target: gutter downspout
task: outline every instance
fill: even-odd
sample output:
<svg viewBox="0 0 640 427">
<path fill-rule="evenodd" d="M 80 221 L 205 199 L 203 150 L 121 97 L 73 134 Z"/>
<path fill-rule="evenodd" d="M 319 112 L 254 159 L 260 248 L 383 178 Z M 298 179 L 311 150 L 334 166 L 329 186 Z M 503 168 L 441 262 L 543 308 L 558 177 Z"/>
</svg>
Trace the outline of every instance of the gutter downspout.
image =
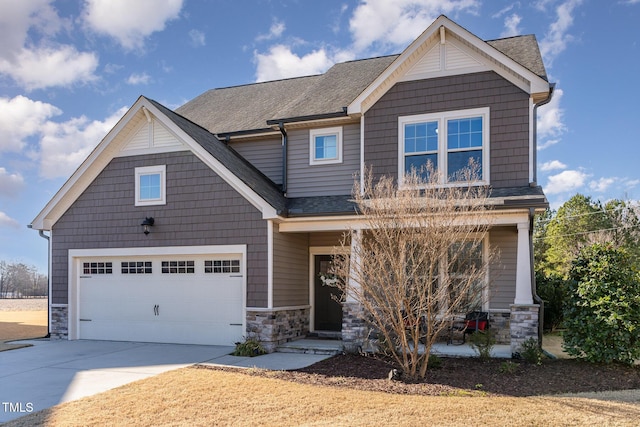
<svg viewBox="0 0 640 427">
<path fill-rule="evenodd" d="M 288 142 L 288 136 L 284 126 L 284 122 L 280 121 L 278 124 L 278 127 L 282 135 L 282 191 L 286 196 L 287 186 L 287 158 L 288 150 L 287 146 Z"/>
<path fill-rule="evenodd" d="M 47 311 L 47 335 L 43 338 L 50 338 L 50 318 L 51 314 L 50 311 L 51 303 L 50 305 L 51 291 L 51 280 L 50 249 L 50 236 L 45 235 L 43 230 L 38 230 L 39 236 L 47 240 L 47 275 L 48 289 L 48 293 L 47 300 L 48 298 Z M 32 229 L 32 223 L 26 226 L 30 229 Z"/>
<path fill-rule="evenodd" d="M 537 182 L 537 109 L 542 106 L 548 104 L 552 99 L 556 84 L 554 83 L 550 83 L 550 88 L 548 97 L 544 100 L 534 105 L 533 110 L 533 115 L 532 120 L 534 121 L 533 132 L 533 141 L 534 145 L 532 155 L 533 153 L 533 165 L 535 166 L 533 172 L 533 182 Z"/>
<path fill-rule="evenodd" d="M 544 302 L 541 297 L 537 294 L 537 287 L 535 279 L 535 257 L 533 247 L 534 222 L 535 210 L 534 208 L 529 208 L 529 233 L 530 255 L 532 294 L 534 302 L 540 306 L 539 312 L 538 331 L 538 341 L 541 349 L 544 329 Z M 552 99 L 556 84 L 551 82 L 548 97 L 544 100 L 534 105 L 532 119 L 534 120 L 533 133 L 533 141 L 534 145 L 533 150 L 533 163 L 534 167 L 533 174 L 533 182 L 537 182 L 537 109 L 549 103 Z"/>
</svg>

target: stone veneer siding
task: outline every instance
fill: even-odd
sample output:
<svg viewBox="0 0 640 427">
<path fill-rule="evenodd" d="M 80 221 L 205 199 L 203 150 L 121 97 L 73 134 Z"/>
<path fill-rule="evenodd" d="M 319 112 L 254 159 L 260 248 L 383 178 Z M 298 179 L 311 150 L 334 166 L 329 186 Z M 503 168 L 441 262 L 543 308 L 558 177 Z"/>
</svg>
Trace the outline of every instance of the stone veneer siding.
<svg viewBox="0 0 640 427">
<path fill-rule="evenodd" d="M 538 304 L 526 305 L 517 305 L 511 305 L 510 324 L 510 341 L 512 354 L 519 353 L 522 343 L 531 338 L 538 339 L 539 313 L 540 307 Z"/>
<path fill-rule="evenodd" d="M 364 308 L 359 302 L 343 302 L 342 338 L 344 351 L 348 353 L 357 353 L 363 351 L 366 339 L 368 335 L 368 327 L 364 319 Z"/>
<path fill-rule="evenodd" d="M 50 332 L 50 337 L 54 339 L 68 339 L 68 305 L 52 305 L 50 308 L 51 317 Z"/>
<path fill-rule="evenodd" d="M 246 322 L 247 320 L 247 338 L 254 338 L 260 341 L 266 351 L 271 352 L 275 351 L 278 345 L 293 340 L 303 338 L 309 333 L 310 308 L 301 308 L 284 310 L 275 309 L 268 311 L 247 309 Z"/>
</svg>

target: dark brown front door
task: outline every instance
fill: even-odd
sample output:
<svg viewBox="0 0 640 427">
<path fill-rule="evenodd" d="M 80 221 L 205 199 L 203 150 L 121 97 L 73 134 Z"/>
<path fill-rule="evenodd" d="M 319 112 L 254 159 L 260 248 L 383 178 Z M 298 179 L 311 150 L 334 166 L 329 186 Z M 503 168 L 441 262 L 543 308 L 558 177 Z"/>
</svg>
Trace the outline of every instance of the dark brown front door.
<svg viewBox="0 0 640 427">
<path fill-rule="evenodd" d="M 320 273 L 328 273 L 331 263 L 332 255 L 315 255 L 315 284 L 314 288 L 315 302 L 315 310 L 314 325 L 316 331 L 342 331 L 342 307 L 340 303 L 335 300 L 333 296 L 337 297 L 341 297 L 341 291 L 337 288 L 324 285 L 320 278 Z"/>
</svg>

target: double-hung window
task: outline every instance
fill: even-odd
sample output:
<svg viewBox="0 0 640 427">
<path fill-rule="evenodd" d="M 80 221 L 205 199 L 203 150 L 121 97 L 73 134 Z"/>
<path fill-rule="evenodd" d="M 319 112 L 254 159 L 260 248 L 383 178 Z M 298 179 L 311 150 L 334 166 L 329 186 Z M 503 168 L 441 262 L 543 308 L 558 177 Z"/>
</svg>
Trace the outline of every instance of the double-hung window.
<svg viewBox="0 0 640 427">
<path fill-rule="evenodd" d="M 342 127 L 332 127 L 334 128 L 312 129 L 310 132 L 310 165 L 316 165 L 338 163 L 342 163 Z"/>
<path fill-rule="evenodd" d="M 469 167 L 471 160 L 478 167 L 476 181 L 487 183 L 489 179 L 489 108 L 483 108 L 399 117 L 399 177 L 409 174 L 413 168 L 427 180 L 429 170 L 437 171 L 441 177 L 441 184 L 454 184 L 462 179 L 462 172 Z"/>
<path fill-rule="evenodd" d="M 135 206 L 162 205 L 166 204 L 166 165 L 158 165 L 160 166 L 141 167 L 135 168 Z"/>
</svg>

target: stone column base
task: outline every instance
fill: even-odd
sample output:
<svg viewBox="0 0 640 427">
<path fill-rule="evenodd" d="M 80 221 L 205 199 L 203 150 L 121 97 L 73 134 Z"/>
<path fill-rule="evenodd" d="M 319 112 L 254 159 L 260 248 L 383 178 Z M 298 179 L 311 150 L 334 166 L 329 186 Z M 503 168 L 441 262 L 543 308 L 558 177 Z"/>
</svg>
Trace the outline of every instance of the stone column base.
<svg viewBox="0 0 640 427">
<path fill-rule="evenodd" d="M 343 302 L 342 305 L 343 314 L 342 327 L 342 338 L 344 351 L 348 353 L 357 353 L 363 351 L 368 333 L 368 328 L 364 319 L 364 307 L 358 302 Z"/>
<path fill-rule="evenodd" d="M 538 340 L 539 320 L 539 311 L 540 307 L 538 304 L 524 305 L 518 305 L 514 304 L 510 306 L 511 311 L 510 322 L 510 332 L 511 338 L 510 343 L 511 347 L 511 351 L 513 355 L 520 352 L 522 343 L 531 338 Z"/>
<path fill-rule="evenodd" d="M 246 337 L 259 340 L 267 352 L 274 352 L 279 344 L 305 337 L 309 332 L 310 308 L 299 308 L 294 309 L 253 310 L 247 309 L 246 318 L 247 324 Z"/>
</svg>

